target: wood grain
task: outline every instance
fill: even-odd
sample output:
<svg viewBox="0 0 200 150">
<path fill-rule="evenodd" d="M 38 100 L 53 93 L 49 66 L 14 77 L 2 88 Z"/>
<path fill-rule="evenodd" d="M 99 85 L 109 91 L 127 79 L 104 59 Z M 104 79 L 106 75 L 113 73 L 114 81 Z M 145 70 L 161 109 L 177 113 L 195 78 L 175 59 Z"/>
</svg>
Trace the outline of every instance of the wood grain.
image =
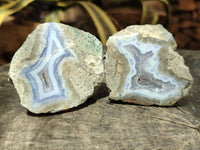
<svg viewBox="0 0 200 150">
<path fill-rule="evenodd" d="M 48 114 L 36 115 L 32 114 L 20 105 L 20 100 L 12 84 L 9 83 L 7 74 L 9 65 L 0 67 L 0 149 L 3 150 L 32 150 L 36 149 L 43 150 L 77 150 L 81 149 L 94 150 L 94 149 L 111 150 L 135 149 L 136 150 L 150 150 L 154 149 L 159 150 L 200 150 L 200 51 L 191 51 L 187 50 L 178 52 L 185 57 L 186 64 L 190 67 L 194 82 L 193 87 L 190 94 L 171 107 L 145 106 L 129 104 L 120 102 L 113 102 L 108 99 L 108 90 L 104 84 L 102 86 L 95 96 L 79 107 L 63 112 L 55 114 Z"/>
</svg>

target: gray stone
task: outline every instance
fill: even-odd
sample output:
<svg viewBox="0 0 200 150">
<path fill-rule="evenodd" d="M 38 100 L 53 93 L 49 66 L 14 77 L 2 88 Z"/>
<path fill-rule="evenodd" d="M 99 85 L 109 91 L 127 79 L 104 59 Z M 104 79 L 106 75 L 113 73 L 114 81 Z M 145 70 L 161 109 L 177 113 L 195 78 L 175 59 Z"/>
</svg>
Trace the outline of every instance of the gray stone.
<svg viewBox="0 0 200 150">
<path fill-rule="evenodd" d="M 38 26 L 28 37 L 22 46 L 15 54 L 10 65 L 9 76 L 13 82 L 21 100 L 21 104 L 33 113 L 38 113 L 55 112 L 75 107 L 84 102 L 94 93 L 96 87 L 102 82 L 104 75 L 104 70 L 102 60 L 102 45 L 96 37 L 90 34 L 75 28 L 66 25 L 55 23 L 46 23 Z"/>
<path fill-rule="evenodd" d="M 160 25 L 145 25 L 141 26 L 137 25 L 133 25 L 115 34 L 108 39 L 107 44 L 108 49 L 107 53 L 105 66 L 106 74 L 106 82 L 108 87 L 111 91 L 109 97 L 114 100 L 122 100 L 122 101 L 135 103 L 147 105 L 153 105 L 151 104 L 169 106 L 174 104 L 178 100 L 187 94 L 192 84 L 193 80 L 188 67 L 184 65 L 183 57 L 173 50 L 177 49 L 176 48 L 176 43 L 171 33 L 170 33 Z"/>
</svg>

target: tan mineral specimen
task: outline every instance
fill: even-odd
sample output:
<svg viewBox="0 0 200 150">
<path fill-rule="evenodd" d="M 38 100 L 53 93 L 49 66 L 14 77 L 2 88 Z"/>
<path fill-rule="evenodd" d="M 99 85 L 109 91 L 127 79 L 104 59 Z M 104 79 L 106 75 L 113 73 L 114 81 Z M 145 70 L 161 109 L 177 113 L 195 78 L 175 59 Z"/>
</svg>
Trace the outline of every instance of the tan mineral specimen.
<svg viewBox="0 0 200 150">
<path fill-rule="evenodd" d="M 185 66 L 183 57 L 173 50 L 175 50 L 177 45 L 171 33 L 170 33 L 161 25 L 132 25 L 121 31 L 120 31 L 109 38 L 106 44 L 108 48 L 106 56 L 105 66 L 106 82 L 107 86 L 111 91 L 110 96 L 109 94 L 110 99 L 147 105 L 154 105 L 168 106 L 172 105 L 188 93 L 189 90 L 192 85 L 193 79 L 191 75 L 187 66 Z"/>
<path fill-rule="evenodd" d="M 15 54 L 10 65 L 9 75 L 12 80 L 21 100 L 21 104 L 33 113 L 39 113 L 56 112 L 78 106 L 87 100 L 88 97 L 92 96 L 97 87 L 101 84 L 104 77 L 104 69 L 102 59 L 102 45 L 96 37 L 88 33 L 66 25 L 57 23 L 46 23 L 38 26 L 28 37 L 22 46 Z"/>
</svg>

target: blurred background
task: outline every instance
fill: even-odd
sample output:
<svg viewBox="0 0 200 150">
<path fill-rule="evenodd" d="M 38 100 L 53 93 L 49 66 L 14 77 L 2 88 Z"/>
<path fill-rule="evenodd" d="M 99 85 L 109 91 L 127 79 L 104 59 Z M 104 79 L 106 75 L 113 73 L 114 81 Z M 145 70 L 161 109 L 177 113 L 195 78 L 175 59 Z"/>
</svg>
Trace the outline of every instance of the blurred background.
<svg viewBox="0 0 200 150">
<path fill-rule="evenodd" d="M 0 66 L 10 62 L 14 53 L 22 44 L 25 40 L 28 34 L 32 32 L 38 24 L 46 22 L 59 22 L 70 25 L 91 33 L 98 37 L 104 45 L 108 37 L 114 33 L 130 25 L 137 24 L 161 24 L 173 34 L 178 45 L 178 49 L 183 49 L 200 50 L 200 0 L 86 0 L 84 1 L 78 0 L 9 0 L 0 0 Z"/>
</svg>

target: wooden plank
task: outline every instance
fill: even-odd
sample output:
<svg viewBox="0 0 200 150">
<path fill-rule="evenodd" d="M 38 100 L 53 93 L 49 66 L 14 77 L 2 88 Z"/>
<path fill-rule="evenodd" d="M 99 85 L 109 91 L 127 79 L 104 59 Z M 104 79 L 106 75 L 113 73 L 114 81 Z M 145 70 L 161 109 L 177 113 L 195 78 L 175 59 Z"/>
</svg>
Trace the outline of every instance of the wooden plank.
<svg viewBox="0 0 200 150">
<path fill-rule="evenodd" d="M 82 149 L 100 149 L 104 150 L 109 149 L 133 149 L 137 150 L 146 149 L 144 150 L 159 149 L 165 150 L 174 149 L 185 149 L 200 150 L 200 51 L 188 51 L 179 51 L 185 58 L 187 66 L 190 66 L 191 72 L 194 78 L 194 83 L 190 94 L 171 107 L 145 106 L 117 102 L 110 102 L 107 96 L 109 94 L 104 84 L 95 96 L 79 107 L 63 112 L 55 114 L 35 115 L 30 113 L 20 105 L 20 100 L 13 86 L 7 80 L 8 65 L 0 67 L 0 149 L 24 150 L 31 149 L 50 150 L 75 149 L 73 150 Z"/>
</svg>

